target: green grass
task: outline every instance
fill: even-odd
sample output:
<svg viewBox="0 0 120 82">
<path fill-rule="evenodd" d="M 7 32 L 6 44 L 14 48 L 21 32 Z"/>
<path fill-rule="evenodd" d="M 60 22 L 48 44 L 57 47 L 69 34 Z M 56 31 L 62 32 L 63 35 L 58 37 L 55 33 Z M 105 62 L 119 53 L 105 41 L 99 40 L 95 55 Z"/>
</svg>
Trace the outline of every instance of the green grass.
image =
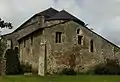
<svg viewBox="0 0 120 82">
<path fill-rule="evenodd" d="M 43 77 L 37 76 L 1 76 L 0 78 L 0 82 L 120 82 L 120 76 L 100 76 L 96 75 L 92 76 L 88 75 L 80 75 L 78 76 L 47 76 Z"/>
</svg>

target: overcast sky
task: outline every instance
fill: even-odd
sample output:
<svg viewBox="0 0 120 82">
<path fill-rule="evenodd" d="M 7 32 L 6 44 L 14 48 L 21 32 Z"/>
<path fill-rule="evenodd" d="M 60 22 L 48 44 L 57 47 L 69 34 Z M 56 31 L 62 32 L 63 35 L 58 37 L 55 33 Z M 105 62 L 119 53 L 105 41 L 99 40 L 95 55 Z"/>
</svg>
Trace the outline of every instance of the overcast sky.
<svg viewBox="0 0 120 82">
<path fill-rule="evenodd" d="M 0 17 L 6 21 L 11 21 L 14 27 L 14 29 L 13 30 L 3 29 L 1 30 L 3 35 L 4 34 L 11 32 L 18 27 L 29 18 L 35 14 L 50 7 L 52 7 L 59 10 L 65 9 L 66 10 L 77 17 L 83 21 L 88 24 L 89 28 L 93 28 L 95 32 L 96 32 L 106 38 L 110 41 L 116 43 L 114 44 L 120 45 L 120 37 L 119 39 L 120 33 L 120 0 L 0 0 Z"/>
</svg>

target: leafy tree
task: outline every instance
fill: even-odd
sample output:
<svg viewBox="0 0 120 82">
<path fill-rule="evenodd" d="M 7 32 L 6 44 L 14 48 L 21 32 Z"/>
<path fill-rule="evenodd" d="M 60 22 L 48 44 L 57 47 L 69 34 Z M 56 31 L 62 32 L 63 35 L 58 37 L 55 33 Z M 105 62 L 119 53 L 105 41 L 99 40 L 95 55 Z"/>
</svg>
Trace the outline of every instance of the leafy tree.
<svg viewBox="0 0 120 82">
<path fill-rule="evenodd" d="M 0 60 L 3 60 L 1 61 L 0 62 L 2 62 L 2 69 L 2 73 L 0 74 L 4 74 L 4 73 L 6 69 L 4 66 L 5 64 L 3 62 L 4 62 L 3 57 L 7 47 L 7 41 L 4 37 L 0 36 Z M 0 18 L 0 28 L 5 28 L 12 29 L 12 23 L 8 22 L 6 22 Z"/>
<path fill-rule="evenodd" d="M 0 28 L 6 28 L 4 27 L 11 29 L 12 29 L 12 23 L 8 22 L 3 22 L 5 21 L 0 18 Z"/>
<path fill-rule="evenodd" d="M 7 46 L 7 40 L 4 38 L 0 36 L 0 56 L 1 58 Z M 5 28 L 12 29 L 13 25 L 12 27 L 12 23 L 8 22 L 6 22 L 0 18 L 0 28 Z"/>
</svg>

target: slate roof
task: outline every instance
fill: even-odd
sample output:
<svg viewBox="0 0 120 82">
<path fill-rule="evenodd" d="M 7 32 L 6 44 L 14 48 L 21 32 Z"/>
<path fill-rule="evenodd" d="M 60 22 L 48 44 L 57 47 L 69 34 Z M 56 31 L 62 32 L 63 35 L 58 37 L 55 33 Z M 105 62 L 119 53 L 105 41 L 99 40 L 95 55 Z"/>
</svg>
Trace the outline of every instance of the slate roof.
<svg viewBox="0 0 120 82">
<path fill-rule="evenodd" d="M 48 21 L 51 20 L 72 20 L 76 22 L 80 22 L 78 23 L 84 26 L 85 26 L 85 23 L 77 18 L 66 11 L 64 10 L 63 10 L 59 12 L 55 15 L 47 19 Z"/>
<path fill-rule="evenodd" d="M 15 30 L 11 33 L 3 35 L 2 36 L 2 37 L 6 37 L 4 38 L 14 40 L 21 37 L 25 37 L 24 36 L 29 34 L 39 28 L 37 27 L 39 26 L 36 27 L 35 25 L 34 28 L 32 23 L 30 26 L 25 27 L 23 26 L 33 18 L 37 16 L 42 16 L 40 15 L 45 16 L 46 19 L 54 15 L 60 11 L 55 10 L 55 9 L 50 7 L 50 8 L 47 9 L 41 12 L 36 14 L 29 19 L 20 26 Z M 16 44 L 17 41 L 18 40 L 14 41 L 15 46 L 17 43 Z"/>
<path fill-rule="evenodd" d="M 22 26 L 26 24 L 28 22 L 30 22 L 28 21 L 37 16 L 45 16 L 45 20 L 46 20 L 54 15 L 59 12 L 60 11 L 58 11 L 55 9 L 51 7 L 41 12 L 36 14 L 29 19 L 25 22 L 19 27 L 14 31 L 12 32 L 18 32 L 16 31 L 20 30 L 24 28 Z"/>
<path fill-rule="evenodd" d="M 19 34 L 18 38 L 17 36 L 16 39 L 20 38 L 25 37 L 25 36 L 30 34 L 36 30 L 41 28 L 37 23 L 32 25 L 31 25 L 25 28 L 26 29 L 22 29 L 19 31 L 15 33 Z"/>
<path fill-rule="evenodd" d="M 46 20 L 47 19 L 53 16 L 60 11 L 55 10 L 55 9 L 50 7 L 50 8 L 39 13 L 37 15 L 45 16 Z"/>
<path fill-rule="evenodd" d="M 85 23 L 80 20 L 66 11 L 65 10 L 59 11 L 61 12 L 56 11 L 52 8 L 48 8 L 50 9 L 44 11 L 40 13 L 37 14 L 40 15 L 45 16 L 46 20 L 46 21 L 57 20 L 66 20 L 70 21 L 71 20 L 79 23 L 80 25 L 85 26 Z M 42 27 L 38 28 L 34 28 L 36 29 L 33 28 L 29 28 L 22 29 L 23 31 L 19 30 L 22 32 L 24 32 L 24 34 L 20 35 L 21 36 L 17 38 L 20 39 L 32 33 L 37 30 L 41 29 Z M 27 29 L 28 29 L 27 31 L 26 29 Z M 25 33 L 25 29 L 26 31 Z M 56 14 L 55 15 L 55 13 L 56 13 Z M 45 26 L 45 28 L 46 28 L 46 27 Z M 34 29 L 34 30 L 33 31 L 33 29 Z M 29 31 L 29 32 L 28 33 L 28 31 Z"/>
</svg>

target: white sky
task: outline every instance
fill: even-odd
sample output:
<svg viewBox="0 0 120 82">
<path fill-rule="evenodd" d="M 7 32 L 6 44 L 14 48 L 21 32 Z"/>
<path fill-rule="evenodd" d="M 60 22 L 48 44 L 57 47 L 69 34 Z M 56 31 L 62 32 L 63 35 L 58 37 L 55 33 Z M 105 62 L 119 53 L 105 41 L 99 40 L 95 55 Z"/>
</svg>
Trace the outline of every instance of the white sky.
<svg viewBox="0 0 120 82">
<path fill-rule="evenodd" d="M 94 31 L 111 41 L 118 45 L 120 45 L 120 37 L 119 39 L 120 31 L 120 0 L 0 0 L 0 16 L 3 20 L 12 22 L 14 29 L 10 30 L 6 29 L 2 29 L 2 34 L 5 34 L 11 32 L 19 26 L 29 18 L 35 14 L 50 7 L 52 7 L 59 10 L 65 9 L 66 10 L 77 17 L 82 20 L 86 23 L 89 24 L 89 27 L 94 29 Z"/>
</svg>

